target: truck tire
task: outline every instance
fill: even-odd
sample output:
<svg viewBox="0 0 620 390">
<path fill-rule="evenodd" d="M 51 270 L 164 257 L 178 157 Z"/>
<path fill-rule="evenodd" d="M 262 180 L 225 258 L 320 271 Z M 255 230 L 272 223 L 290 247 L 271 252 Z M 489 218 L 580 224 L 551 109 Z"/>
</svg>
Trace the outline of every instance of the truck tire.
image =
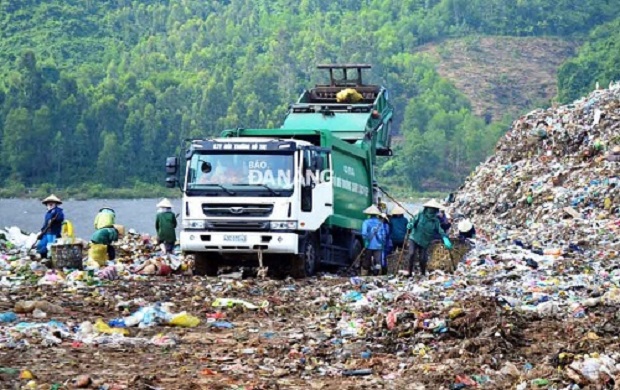
<svg viewBox="0 0 620 390">
<path fill-rule="evenodd" d="M 206 253 L 194 253 L 194 274 L 202 276 L 217 276 L 218 268 L 217 255 L 214 254 L 210 256 Z"/>
<path fill-rule="evenodd" d="M 315 274 L 319 261 L 319 249 L 315 237 L 311 235 L 302 241 L 301 249 L 302 251 L 297 255 L 293 256 L 291 274 L 295 278 L 302 278 L 312 276 Z"/>
</svg>

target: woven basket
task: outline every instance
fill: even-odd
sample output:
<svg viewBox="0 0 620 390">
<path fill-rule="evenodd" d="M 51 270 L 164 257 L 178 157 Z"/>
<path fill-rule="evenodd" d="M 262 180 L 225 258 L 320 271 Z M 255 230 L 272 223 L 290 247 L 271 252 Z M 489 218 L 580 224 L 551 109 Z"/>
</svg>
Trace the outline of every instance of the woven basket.
<svg viewBox="0 0 620 390">
<path fill-rule="evenodd" d="M 51 246 L 51 253 L 52 265 L 54 269 L 62 269 L 66 268 L 83 270 L 82 262 L 83 256 L 83 246 L 80 244 L 57 244 Z"/>
</svg>

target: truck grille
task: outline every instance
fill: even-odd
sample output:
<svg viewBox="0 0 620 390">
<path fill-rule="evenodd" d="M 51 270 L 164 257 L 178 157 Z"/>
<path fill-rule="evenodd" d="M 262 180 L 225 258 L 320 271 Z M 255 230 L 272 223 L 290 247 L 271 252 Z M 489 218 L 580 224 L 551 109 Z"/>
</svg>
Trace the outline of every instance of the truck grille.
<svg viewBox="0 0 620 390">
<path fill-rule="evenodd" d="M 270 225 L 269 221 L 227 221 L 209 221 L 207 224 L 207 229 L 214 231 L 264 231 L 269 230 Z"/>
<path fill-rule="evenodd" d="M 203 204 L 203 211 L 206 216 L 211 217 L 266 217 L 270 216 L 273 210 L 273 205 L 265 204 L 244 205 L 234 204 Z"/>
</svg>

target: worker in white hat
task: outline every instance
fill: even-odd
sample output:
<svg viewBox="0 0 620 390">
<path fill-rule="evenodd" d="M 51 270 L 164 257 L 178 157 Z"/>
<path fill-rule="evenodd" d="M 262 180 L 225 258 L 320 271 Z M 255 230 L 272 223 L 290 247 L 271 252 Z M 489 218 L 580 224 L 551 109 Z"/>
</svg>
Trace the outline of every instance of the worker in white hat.
<svg viewBox="0 0 620 390">
<path fill-rule="evenodd" d="M 47 211 L 45 215 L 43 225 L 37 237 L 36 249 L 43 259 L 48 257 L 48 247 L 56 241 L 56 239 L 61 237 L 62 229 L 62 224 L 64 221 L 64 215 L 63 210 L 59 206 L 63 202 L 53 194 L 42 200 L 42 203 L 47 207 Z"/>
<path fill-rule="evenodd" d="M 364 242 L 365 251 L 361 267 L 361 275 L 366 276 L 370 271 L 372 266 L 373 273 L 378 274 L 381 267 L 382 252 L 386 244 L 387 236 L 384 223 L 379 217 L 381 213 L 380 209 L 374 205 L 371 205 L 363 211 L 370 217 L 364 221 L 362 227 L 362 235 Z"/>
<path fill-rule="evenodd" d="M 175 215 L 172 211 L 172 204 L 166 197 L 162 201 L 157 204 L 156 229 L 159 244 L 163 254 L 166 255 L 173 251 L 176 240 L 176 234 L 177 220 Z"/>
<path fill-rule="evenodd" d="M 426 265 L 428 261 L 428 255 L 427 251 L 428 247 L 434 238 L 435 234 L 439 234 L 443 240 L 445 247 L 449 250 L 453 247 L 446 233 L 441 227 L 440 222 L 437 215 L 440 209 L 444 209 L 442 205 L 435 201 L 431 200 L 423 205 L 423 210 L 414 216 L 412 220 L 408 225 L 408 230 L 412 232 L 409 237 L 409 276 L 412 276 L 415 261 L 419 264 L 421 274 L 426 275 Z"/>
<path fill-rule="evenodd" d="M 458 223 L 459 238 L 466 239 L 471 239 L 475 238 L 476 232 L 474 227 L 472 223 L 469 219 L 463 219 Z"/>
</svg>

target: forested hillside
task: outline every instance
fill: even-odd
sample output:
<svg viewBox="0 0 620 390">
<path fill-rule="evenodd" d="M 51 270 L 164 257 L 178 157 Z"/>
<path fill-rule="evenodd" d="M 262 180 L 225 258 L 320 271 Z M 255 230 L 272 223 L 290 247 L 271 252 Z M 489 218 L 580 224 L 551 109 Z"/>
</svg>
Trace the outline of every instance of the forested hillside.
<svg viewBox="0 0 620 390">
<path fill-rule="evenodd" d="M 279 126 L 287 107 L 303 89 L 324 80 L 315 67 L 319 63 L 365 62 L 373 65 L 371 81 L 387 85 L 396 108 L 395 128 L 403 135 L 395 157 L 384 162 L 380 170 L 395 185 L 422 190 L 444 190 L 453 188 L 488 154 L 511 118 L 494 118 L 490 124 L 472 113 L 472 103 L 452 83 L 438 75 L 434 59 L 416 51 L 420 46 L 452 37 L 487 35 L 585 37 L 596 25 L 614 20 L 620 10 L 620 0 L 517 0 L 340 0 L 240 0 L 218 1 L 190 0 L 111 1 L 77 0 L 3 0 L 0 4 L 0 174 L 5 186 L 52 184 L 61 187 L 95 183 L 113 187 L 133 186 L 137 183 L 163 183 L 163 158 L 179 151 L 182 138 L 212 136 L 225 128 Z M 560 96 L 570 98 L 589 86 L 565 81 Z M 613 33 L 613 24 L 591 35 L 597 42 Z M 607 73 L 611 65 L 593 54 L 587 54 Z"/>
<path fill-rule="evenodd" d="M 558 80 L 558 94 L 561 101 L 569 101 L 579 98 L 595 87 L 598 82 L 601 87 L 607 87 L 610 82 L 620 81 L 620 19 L 616 19 L 593 30 L 586 42 L 581 48 L 577 57 L 567 62 L 559 69 Z"/>
</svg>

